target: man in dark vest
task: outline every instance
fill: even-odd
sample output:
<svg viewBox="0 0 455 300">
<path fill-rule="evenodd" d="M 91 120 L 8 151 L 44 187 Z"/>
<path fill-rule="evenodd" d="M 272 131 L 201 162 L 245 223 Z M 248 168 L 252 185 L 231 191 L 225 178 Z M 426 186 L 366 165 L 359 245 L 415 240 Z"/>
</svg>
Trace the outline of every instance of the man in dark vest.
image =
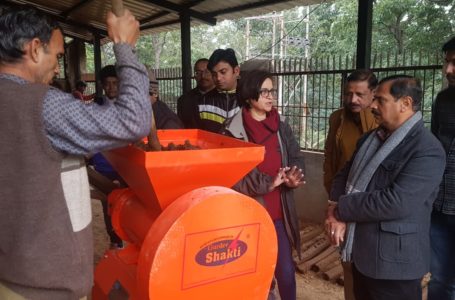
<svg viewBox="0 0 455 300">
<path fill-rule="evenodd" d="M 57 23 L 34 9 L 26 7 L 19 10 L 4 11 L 0 19 L 0 155 L 3 159 L 0 175 L 0 299 L 86 299 L 93 284 L 93 245 L 89 188 L 83 155 L 121 146 L 136 141 L 148 134 L 151 124 L 151 107 L 148 95 L 148 77 L 145 67 L 139 63 L 133 50 L 139 34 L 139 24 L 127 9 L 121 18 L 108 11 L 107 22 L 109 36 L 114 43 L 117 73 L 122 84 L 116 102 L 108 107 L 91 104 L 86 105 L 69 94 L 48 86 L 59 70 L 59 59 L 64 53 L 64 42 L 62 32 Z"/>
</svg>

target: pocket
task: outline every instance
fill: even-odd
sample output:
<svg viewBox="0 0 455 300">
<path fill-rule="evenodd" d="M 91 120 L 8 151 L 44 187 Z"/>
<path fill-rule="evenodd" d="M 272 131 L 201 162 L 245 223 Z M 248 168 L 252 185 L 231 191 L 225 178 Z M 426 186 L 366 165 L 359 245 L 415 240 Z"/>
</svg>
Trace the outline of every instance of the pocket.
<svg viewBox="0 0 455 300">
<path fill-rule="evenodd" d="M 414 261 L 418 258 L 418 231 L 419 225 L 416 223 L 410 223 L 380 222 L 379 243 L 379 253 L 381 258 L 386 261 L 408 263 Z"/>
<path fill-rule="evenodd" d="M 376 172 L 374 177 L 375 179 L 375 188 L 378 189 L 382 189 L 390 185 L 393 181 L 397 175 L 398 171 L 401 167 L 401 163 L 397 161 L 393 160 L 384 160 L 379 166 Z"/>
</svg>

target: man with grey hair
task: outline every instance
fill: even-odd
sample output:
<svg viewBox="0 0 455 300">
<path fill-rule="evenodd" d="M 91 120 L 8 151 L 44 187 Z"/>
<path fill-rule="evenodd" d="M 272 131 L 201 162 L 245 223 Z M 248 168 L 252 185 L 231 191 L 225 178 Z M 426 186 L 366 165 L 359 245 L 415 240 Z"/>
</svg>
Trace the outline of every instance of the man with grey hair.
<svg viewBox="0 0 455 300">
<path fill-rule="evenodd" d="M 356 300 L 422 300 L 421 279 L 429 270 L 430 249 L 429 234 L 431 210 L 445 166 L 445 153 L 439 142 L 424 126 L 420 110 L 422 95 L 421 83 L 415 78 L 403 74 L 384 78 L 379 84 L 371 108 L 379 127 L 361 139 L 352 158 L 335 177 L 332 186 L 326 224 L 326 230 L 333 244 L 338 246 L 342 244 L 342 261 L 352 261 L 354 292 Z"/>
</svg>

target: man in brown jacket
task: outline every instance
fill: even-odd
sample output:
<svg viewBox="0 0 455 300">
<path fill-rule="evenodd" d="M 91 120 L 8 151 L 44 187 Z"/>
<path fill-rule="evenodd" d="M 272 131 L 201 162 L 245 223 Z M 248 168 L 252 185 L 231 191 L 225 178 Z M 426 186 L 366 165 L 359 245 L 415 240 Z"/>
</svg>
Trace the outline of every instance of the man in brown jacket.
<svg viewBox="0 0 455 300">
<path fill-rule="evenodd" d="M 330 115 L 329 122 L 329 130 L 325 146 L 325 158 L 323 167 L 324 175 L 324 185 L 328 194 L 330 193 L 332 182 L 336 174 L 351 157 L 356 147 L 357 140 L 366 132 L 377 127 L 377 125 L 369 107 L 372 102 L 375 89 L 378 83 L 376 76 L 369 70 L 356 70 L 348 76 L 344 92 L 343 101 L 343 108 L 337 110 Z M 343 264 L 344 274 L 345 300 L 354 300 L 352 285 L 352 272 L 350 267 L 350 263 Z"/>
</svg>

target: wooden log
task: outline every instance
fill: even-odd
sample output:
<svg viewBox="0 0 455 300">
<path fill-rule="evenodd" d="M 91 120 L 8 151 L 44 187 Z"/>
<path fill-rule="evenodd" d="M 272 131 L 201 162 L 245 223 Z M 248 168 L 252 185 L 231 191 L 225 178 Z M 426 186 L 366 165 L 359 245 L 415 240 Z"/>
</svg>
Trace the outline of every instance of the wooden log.
<svg viewBox="0 0 455 300">
<path fill-rule="evenodd" d="M 326 257 L 322 260 L 314 264 L 311 269 L 316 272 L 320 271 L 322 269 L 333 262 L 340 259 L 340 255 L 339 255 L 338 251 L 335 251 L 330 254 L 330 255 Z"/>
<path fill-rule="evenodd" d="M 337 277 L 336 283 L 341 286 L 344 286 L 344 275 L 341 275 L 338 279 Z"/>
<path fill-rule="evenodd" d="M 340 264 L 335 267 L 327 271 L 322 274 L 323 279 L 333 281 L 331 280 L 335 280 L 343 274 L 343 269 L 341 265 L 342 264 Z"/>
<path fill-rule="evenodd" d="M 308 232 L 301 231 L 300 234 L 300 239 L 302 244 L 313 239 L 314 238 L 320 235 L 323 230 L 321 227 L 315 227 L 315 228 Z"/>
<path fill-rule="evenodd" d="M 332 253 L 336 251 L 336 249 L 332 247 L 328 247 L 327 249 L 313 258 L 305 261 L 304 260 L 297 265 L 297 270 L 300 272 L 305 273 L 309 271 L 312 266 Z"/>
<path fill-rule="evenodd" d="M 330 246 L 330 242 L 326 239 L 320 239 L 314 244 L 310 247 L 307 250 L 303 251 L 302 256 L 303 260 L 307 260 L 312 258 L 322 252 Z"/>
<path fill-rule="evenodd" d="M 305 242 L 301 244 L 301 248 L 303 252 L 304 251 L 311 247 L 312 245 L 316 244 L 319 240 L 326 239 L 326 237 L 325 233 L 321 233 L 312 239 Z"/>
<path fill-rule="evenodd" d="M 156 123 L 153 112 L 152 110 L 152 120 L 150 132 L 148 136 L 147 137 L 148 144 L 150 151 L 159 151 L 161 150 L 161 146 L 158 138 L 157 131 Z M 123 2 L 122 0 L 111 0 L 112 12 L 118 17 L 119 17 L 123 16 L 125 11 L 124 7 Z"/>
<path fill-rule="evenodd" d="M 299 229 L 300 235 L 301 237 L 306 234 L 314 230 L 320 226 L 317 225 L 305 225 L 302 227 L 300 227 L 300 231 Z"/>
<path fill-rule="evenodd" d="M 326 265 L 322 266 L 319 270 L 321 272 L 326 272 L 331 269 L 337 266 L 338 265 L 340 265 L 340 261 L 341 260 L 337 259 L 331 262 Z"/>
<path fill-rule="evenodd" d="M 112 11 L 117 17 L 122 16 L 123 16 L 124 12 L 123 0 L 111 0 L 112 10 Z"/>
</svg>

